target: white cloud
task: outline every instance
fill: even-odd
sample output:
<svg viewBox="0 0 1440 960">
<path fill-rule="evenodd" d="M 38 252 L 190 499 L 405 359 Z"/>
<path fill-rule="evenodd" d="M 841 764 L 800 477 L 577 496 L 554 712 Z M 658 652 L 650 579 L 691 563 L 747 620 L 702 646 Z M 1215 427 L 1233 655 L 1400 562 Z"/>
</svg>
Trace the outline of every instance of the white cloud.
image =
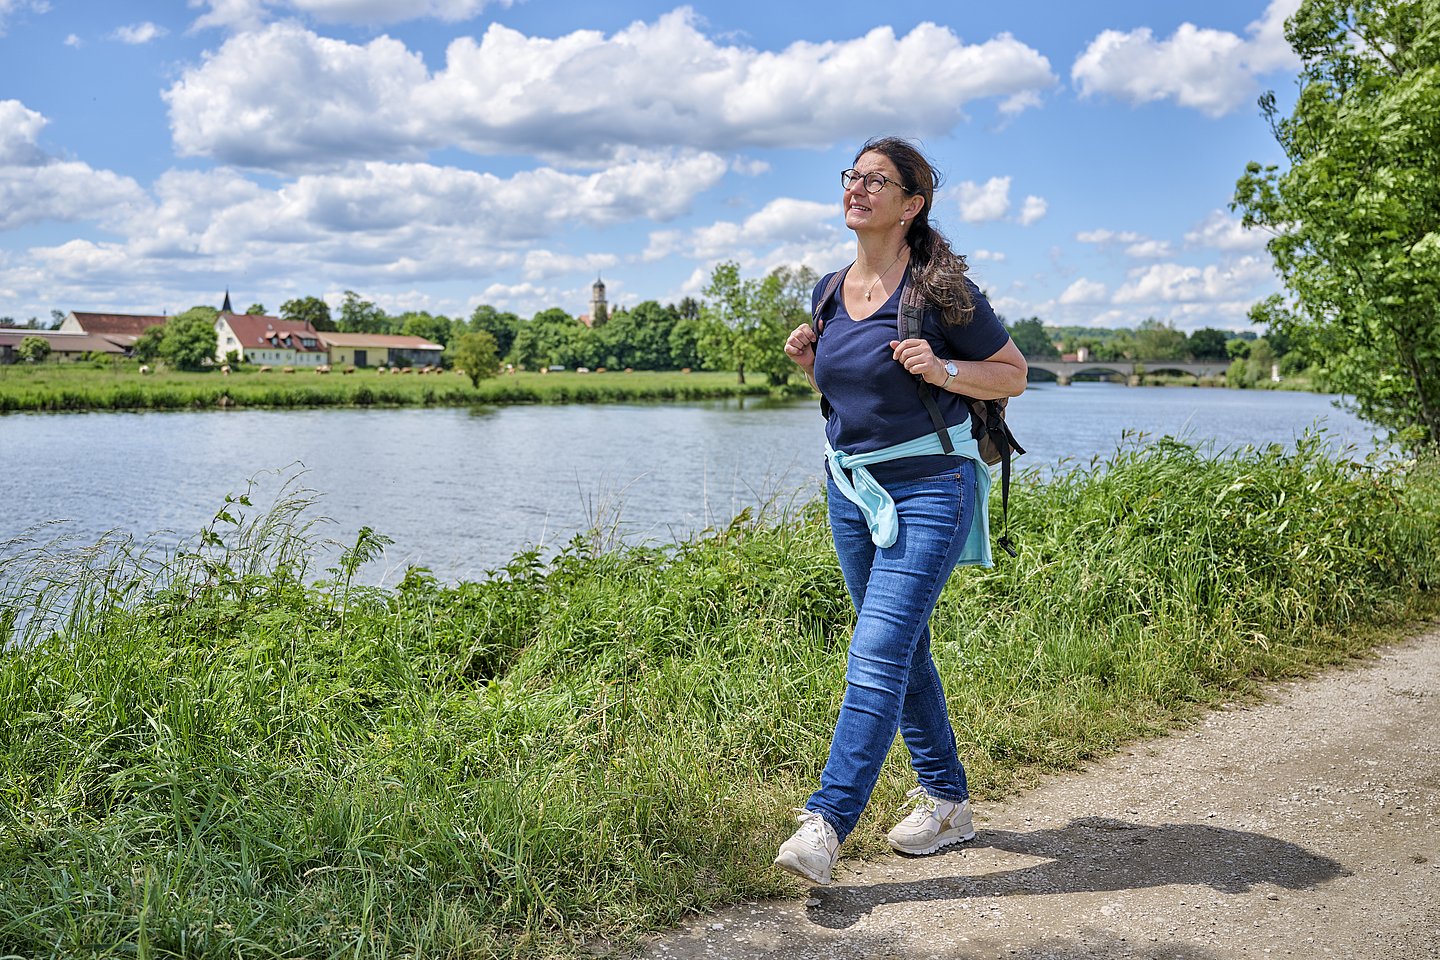
<svg viewBox="0 0 1440 960">
<path fill-rule="evenodd" d="M 58 160 L 47 155 L 38 144 L 39 133 L 48 122 L 43 115 L 26 107 L 19 100 L 2 100 L 0 104 L 0 230 L 11 230 L 26 224 L 52 220 L 66 221 L 85 220 L 112 222 L 145 201 L 143 190 L 131 179 L 109 171 L 95 170 L 83 162 Z"/>
<path fill-rule="evenodd" d="M 67 35 L 63 42 L 65 46 L 78 49 L 83 46 L 83 42 L 79 36 L 73 33 Z"/>
<path fill-rule="evenodd" d="M 774 200 L 742 222 L 720 221 L 695 229 L 684 235 L 673 231 L 658 231 L 651 234 L 649 245 L 641 258 L 652 261 L 680 252 L 696 259 L 714 260 L 733 259 L 743 263 L 755 248 L 778 245 L 802 245 L 815 241 L 831 242 L 839 229 L 834 225 L 839 217 L 839 205 L 783 198 Z"/>
<path fill-rule="evenodd" d="M 1072 65 L 1071 76 L 1082 97 L 1106 95 L 1137 104 L 1169 99 L 1215 118 L 1250 100 L 1258 87 L 1257 75 L 1299 63 L 1283 40 L 1283 20 L 1298 8 L 1299 0 L 1272 0 L 1262 19 L 1247 26 L 1248 40 L 1228 31 L 1202 28 L 1183 22 L 1170 38 L 1158 41 L 1148 27 L 1125 32 L 1107 30 L 1098 35 Z"/>
<path fill-rule="evenodd" d="M 538 281 L 575 272 L 596 273 L 600 270 L 614 266 L 619 260 L 616 256 L 609 254 L 596 254 L 576 255 L 556 254 L 549 250 L 529 250 L 524 257 L 524 279 L 528 281 Z"/>
<path fill-rule="evenodd" d="M 28 12 L 42 14 L 48 12 L 49 8 L 48 0 L 0 0 L 0 38 L 6 35 L 6 22 L 13 15 Z"/>
<path fill-rule="evenodd" d="M 1173 256 L 1171 244 L 1167 241 L 1148 239 L 1131 244 L 1125 248 L 1125 256 L 1137 259 L 1155 259 Z"/>
<path fill-rule="evenodd" d="M 473 18 L 489 6 L 510 7 L 512 0 L 191 0 L 190 7 L 208 7 L 210 11 L 198 19 L 193 28 L 223 27 L 243 30 L 254 29 L 272 16 L 285 16 L 291 13 L 306 15 L 319 22 L 376 25 L 428 18 L 454 22 Z"/>
<path fill-rule="evenodd" d="M 1143 235 L 1130 231 L 1112 231 L 1104 228 L 1087 231 L 1082 231 L 1076 234 L 1076 240 L 1080 242 L 1101 245 L 1116 243 L 1133 243 L 1140 242 L 1146 239 Z"/>
<path fill-rule="evenodd" d="M 969 181 L 964 181 L 959 184 L 957 190 L 961 220 L 972 223 L 986 222 L 1002 219 L 1008 211 L 1010 203 L 1008 195 L 1011 181 L 1011 177 L 993 177 L 982 185 Z"/>
<path fill-rule="evenodd" d="M 1018 220 L 1022 226 L 1029 226 L 1043 218 L 1048 210 L 1048 204 L 1046 200 L 1038 196 L 1030 195 L 1025 198 Z"/>
<path fill-rule="evenodd" d="M 133 45 L 142 45 L 167 34 L 168 30 L 151 22 L 144 22 L 137 24 L 120 27 L 113 33 L 112 38 L 126 44 Z"/>
<path fill-rule="evenodd" d="M 181 152 L 249 166 L 290 169 L 336 164 L 339 159 L 417 159 L 430 149 L 458 146 L 477 153 L 531 153 L 593 162 L 620 155 L 626 147 L 686 147 L 727 152 L 746 147 L 805 147 L 860 140 L 874 130 L 902 126 L 916 136 L 942 135 L 963 121 L 964 104 L 978 99 L 1004 98 L 1048 88 L 1055 82 L 1047 59 L 1006 33 L 980 44 L 965 45 L 947 28 L 923 22 L 902 38 L 884 26 L 853 40 L 794 44 L 779 51 L 760 51 L 718 41 L 701 33 L 695 12 L 683 7 L 649 23 L 637 22 L 611 36 L 584 30 L 553 38 L 535 37 L 492 23 L 481 38 L 461 37 L 448 45 L 445 68 L 430 76 L 419 55 L 387 36 L 361 46 L 319 36 L 290 21 L 232 37 L 167 91 L 175 142 Z M 855 97 L 853 77 L 863 76 L 884 95 Z M 235 16 L 253 15 L 254 5 L 241 5 Z"/>
<path fill-rule="evenodd" d="M 1264 229 L 1246 229 L 1238 219 L 1220 210 L 1214 210 L 1199 224 L 1185 235 L 1185 244 L 1196 247 L 1207 247 L 1229 252 L 1253 251 L 1263 249 L 1270 236 Z"/>
<path fill-rule="evenodd" d="M 363 46 L 317 36 L 289 22 L 231 38 L 201 66 L 188 72 L 163 95 L 169 105 L 173 139 L 181 156 L 211 156 L 242 166 L 302 169 L 314 165 L 338 166 L 350 157 L 420 158 L 425 139 L 412 111 L 409 94 L 427 78 L 421 58 L 390 37 L 380 37 Z"/>
<path fill-rule="evenodd" d="M 38 145 L 39 134 L 48 121 L 43 115 L 26 107 L 20 100 L 0 100 L 0 166 L 30 166 L 44 163 L 47 158 Z"/>
<path fill-rule="evenodd" d="M 1129 271 L 1127 282 L 1115 292 L 1114 303 L 1119 304 L 1178 302 L 1216 302 L 1241 300 L 1254 293 L 1258 286 L 1274 277 L 1270 266 L 1263 258 L 1249 256 L 1221 265 L 1214 264 L 1201 267 L 1164 263 Z M 1259 297 L 1250 297 L 1252 303 Z"/>
<path fill-rule="evenodd" d="M 1007 256 L 1005 253 L 992 251 L 985 249 L 976 249 L 966 254 L 966 259 L 971 261 L 984 262 L 1004 262 Z"/>
<path fill-rule="evenodd" d="M 1106 302 L 1108 297 L 1108 287 L 1103 283 L 1084 278 L 1080 278 L 1070 284 L 1060 296 L 1058 302 L 1065 305 L 1078 304 L 1096 304 Z"/>
</svg>

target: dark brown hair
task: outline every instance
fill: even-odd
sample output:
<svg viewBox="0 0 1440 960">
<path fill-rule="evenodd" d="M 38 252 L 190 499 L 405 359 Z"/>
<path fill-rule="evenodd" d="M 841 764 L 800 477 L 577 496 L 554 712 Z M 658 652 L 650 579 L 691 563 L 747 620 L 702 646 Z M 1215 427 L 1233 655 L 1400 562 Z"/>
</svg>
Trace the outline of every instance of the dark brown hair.
<svg viewBox="0 0 1440 960">
<path fill-rule="evenodd" d="M 875 152 L 889 159 L 896 168 L 908 194 L 921 196 L 925 203 L 906 231 L 906 240 L 911 256 L 911 281 L 928 302 L 936 308 L 945 322 L 964 325 L 973 317 L 973 301 L 965 275 L 969 267 L 963 256 L 954 251 L 943 234 L 930 223 L 930 216 L 935 192 L 943 177 L 928 158 L 910 141 L 896 137 L 878 137 L 867 141 L 856 154 L 854 164 L 866 153 Z"/>
</svg>

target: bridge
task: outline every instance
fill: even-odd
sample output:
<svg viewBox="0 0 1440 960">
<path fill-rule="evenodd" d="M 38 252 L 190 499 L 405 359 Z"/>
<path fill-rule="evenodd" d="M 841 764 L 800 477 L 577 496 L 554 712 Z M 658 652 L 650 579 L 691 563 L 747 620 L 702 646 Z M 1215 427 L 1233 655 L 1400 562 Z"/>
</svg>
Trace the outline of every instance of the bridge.
<svg viewBox="0 0 1440 960">
<path fill-rule="evenodd" d="M 1051 374 L 1060 385 L 1069 385 L 1075 376 L 1081 374 L 1107 374 L 1122 377 L 1132 386 L 1142 384 L 1144 376 L 1162 373 L 1183 373 L 1197 378 L 1223 376 L 1229 367 L 1229 361 L 1186 362 L 1163 360 L 1141 361 L 1104 361 L 1088 359 L 1084 361 L 1047 360 L 1029 360 L 1028 365 L 1030 371 L 1043 371 Z"/>
</svg>

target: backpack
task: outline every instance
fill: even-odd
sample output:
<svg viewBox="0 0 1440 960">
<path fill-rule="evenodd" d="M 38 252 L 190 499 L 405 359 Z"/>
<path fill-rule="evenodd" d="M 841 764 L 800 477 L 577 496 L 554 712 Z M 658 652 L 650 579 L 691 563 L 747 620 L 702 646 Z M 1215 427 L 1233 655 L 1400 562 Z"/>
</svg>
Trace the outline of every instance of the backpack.
<svg viewBox="0 0 1440 960">
<path fill-rule="evenodd" d="M 1008 499 L 1012 455 L 1023 455 L 1026 451 L 1016 441 L 1004 419 L 1008 398 L 980 400 L 960 395 L 968 407 L 971 432 L 983 460 L 988 466 L 1001 465 L 1003 528 L 996 545 L 1015 558 L 1018 554 L 1008 534 Z M 897 316 L 898 340 L 919 339 L 926 303 L 922 295 L 910 284 L 905 283 Z M 945 454 L 953 453 L 954 447 L 934 396 L 935 388 L 918 375 L 914 375 L 918 397 L 926 408 Z M 835 294 L 848 271 L 848 266 L 830 277 L 813 311 L 812 322 L 817 338 L 823 333 L 822 311 Z M 821 394 L 821 413 L 828 419 L 830 408 L 828 400 Z"/>
</svg>

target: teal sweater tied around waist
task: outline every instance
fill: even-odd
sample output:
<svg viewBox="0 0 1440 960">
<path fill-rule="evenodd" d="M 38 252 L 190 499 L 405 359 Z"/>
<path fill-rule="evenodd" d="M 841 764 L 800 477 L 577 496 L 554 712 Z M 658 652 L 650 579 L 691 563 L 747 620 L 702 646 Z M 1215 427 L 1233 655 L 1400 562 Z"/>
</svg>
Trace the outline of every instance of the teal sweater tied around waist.
<svg viewBox="0 0 1440 960">
<path fill-rule="evenodd" d="M 827 443 L 826 456 L 830 465 L 830 476 L 841 493 L 858 507 L 865 517 L 875 546 L 883 548 L 892 546 L 898 537 L 899 523 L 893 497 L 865 468 L 874 464 L 907 457 L 944 454 L 941 442 L 934 432 L 915 439 L 871 452 L 851 455 L 835 450 Z M 990 544 L 988 507 L 991 478 L 988 466 L 981 458 L 968 421 L 949 428 L 955 456 L 968 458 L 976 464 L 977 503 L 969 533 L 957 565 L 993 566 Z"/>
</svg>

